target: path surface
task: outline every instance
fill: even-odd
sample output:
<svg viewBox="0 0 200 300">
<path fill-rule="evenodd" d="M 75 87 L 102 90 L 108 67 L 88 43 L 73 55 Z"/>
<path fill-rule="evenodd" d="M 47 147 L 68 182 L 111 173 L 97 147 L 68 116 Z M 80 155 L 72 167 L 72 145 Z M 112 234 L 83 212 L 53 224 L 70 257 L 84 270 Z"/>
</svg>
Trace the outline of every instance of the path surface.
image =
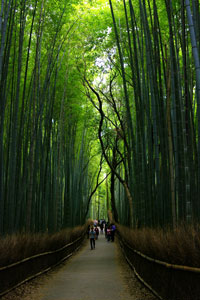
<svg viewBox="0 0 200 300">
<path fill-rule="evenodd" d="M 96 250 L 90 250 L 89 239 L 85 245 L 77 254 L 67 261 L 61 266 L 50 272 L 46 275 L 39 278 L 23 287 L 17 289 L 11 294 L 2 299 L 39 300 L 153 300 L 157 299 L 139 283 L 137 279 L 133 277 L 129 267 L 127 272 L 127 265 L 122 256 L 116 242 L 107 242 L 104 235 L 100 235 L 98 240 L 96 242 Z"/>
<path fill-rule="evenodd" d="M 95 250 L 90 250 L 88 243 L 83 251 L 64 268 L 57 273 L 49 282 L 42 292 L 43 293 L 42 300 L 65 300 L 63 299 L 72 300 L 114 300 L 128 300 L 132 298 L 130 296 L 126 291 L 122 278 L 120 275 L 119 267 L 116 260 L 116 248 L 114 244 L 106 241 L 103 235 L 100 235 L 98 240 L 96 242 Z"/>
</svg>

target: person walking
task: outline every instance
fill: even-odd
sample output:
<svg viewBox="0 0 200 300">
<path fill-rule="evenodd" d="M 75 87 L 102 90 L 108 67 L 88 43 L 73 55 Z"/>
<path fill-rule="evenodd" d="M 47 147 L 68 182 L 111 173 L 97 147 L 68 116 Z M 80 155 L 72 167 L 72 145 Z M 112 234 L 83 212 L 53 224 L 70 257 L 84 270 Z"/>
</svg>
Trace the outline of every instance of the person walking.
<svg viewBox="0 0 200 300">
<path fill-rule="evenodd" d="M 104 225 L 102 221 L 100 225 L 101 234 L 103 234 L 103 231 Z"/>
<path fill-rule="evenodd" d="M 94 227 L 91 227 L 89 234 L 90 240 L 90 242 L 91 250 L 95 249 L 95 245 L 96 231 L 95 233 Z"/>
<path fill-rule="evenodd" d="M 114 242 L 115 234 L 116 228 L 115 224 L 111 224 L 111 241 Z"/>
<path fill-rule="evenodd" d="M 98 240 L 99 232 L 99 230 L 97 226 L 96 226 L 94 230 L 95 230 L 96 234 L 96 240 Z"/>
<path fill-rule="evenodd" d="M 106 236 L 108 242 L 110 242 L 111 238 L 111 226 L 112 225 L 108 226 Z"/>
</svg>

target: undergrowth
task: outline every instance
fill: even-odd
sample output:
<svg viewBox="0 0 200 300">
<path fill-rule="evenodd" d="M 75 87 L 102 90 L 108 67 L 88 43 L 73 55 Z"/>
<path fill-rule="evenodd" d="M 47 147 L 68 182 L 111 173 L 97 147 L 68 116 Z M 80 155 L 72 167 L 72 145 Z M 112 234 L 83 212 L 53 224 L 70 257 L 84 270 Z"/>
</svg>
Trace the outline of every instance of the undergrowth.
<svg viewBox="0 0 200 300">
<path fill-rule="evenodd" d="M 121 235 L 132 248 L 152 258 L 156 259 L 173 264 L 183 265 L 187 266 L 196 267 L 200 267 L 200 226 L 180 226 L 174 229 L 153 229 L 149 228 L 137 229 L 131 229 L 127 227 L 122 226 L 118 224 L 117 227 Z"/>
<path fill-rule="evenodd" d="M 52 234 L 45 233 L 25 234 L 18 234 L 10 235 L 0 238 L 0 267 L 6 266 L 10 264 L 14 263 L 28 257 L 38 254 L 58 249 L 71 242 L 75 240 L 84 232 L 86 232 L 87 225 L 92 221 L 88 221 L 85 225 L 69 229 L 64 229 L 59 232 Z"/>
</svg>

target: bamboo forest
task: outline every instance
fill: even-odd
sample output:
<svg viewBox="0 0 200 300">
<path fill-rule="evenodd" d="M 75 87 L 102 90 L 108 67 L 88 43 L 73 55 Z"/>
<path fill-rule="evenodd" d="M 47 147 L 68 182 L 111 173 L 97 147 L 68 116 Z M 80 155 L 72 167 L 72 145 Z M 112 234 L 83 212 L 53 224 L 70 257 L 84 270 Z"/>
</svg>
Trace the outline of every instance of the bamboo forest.
<svg viewBox="0 0 200 300">
<path fill-rule="evenodd" d="M 56 232 L 64 228 L 73 227 L 84 224 L 88 218 L 106 219 L 109 211 L 117 223 L 132 228 L 164 228 L 168 226 L 175 227 L 182 223 L 191 224 L 200 222 L 200 60 L 200 13 L 198 0 L 37 0 L 2 0 L 0 10 L 0 235 L 5 235 L 20 232 Z"/>
</svg>

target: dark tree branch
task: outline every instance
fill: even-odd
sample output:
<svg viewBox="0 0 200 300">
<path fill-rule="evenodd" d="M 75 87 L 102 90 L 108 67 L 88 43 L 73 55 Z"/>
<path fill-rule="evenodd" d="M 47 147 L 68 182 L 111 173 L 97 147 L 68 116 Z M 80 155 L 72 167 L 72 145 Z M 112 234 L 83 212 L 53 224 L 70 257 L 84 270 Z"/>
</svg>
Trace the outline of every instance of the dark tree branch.
<svg viewBox="0 0 200 300">
<path fill-rule="evenodd" d="M 100 168 L 98 173 L 95 187 L 91 193 L 90 192 L 90 196 L 89 196 L 86 210 L 85 217 L 85 219 L 87 215 L 89 210 L 89 207 L 92 197 L 95 193 L 97 189 L 107 178 L 110 174 L 109 172 L 99 183 L 99 178 L 101 173 L 103 160 L 103 154 L 101 155 L 100 164 Z"/>
</svg>

